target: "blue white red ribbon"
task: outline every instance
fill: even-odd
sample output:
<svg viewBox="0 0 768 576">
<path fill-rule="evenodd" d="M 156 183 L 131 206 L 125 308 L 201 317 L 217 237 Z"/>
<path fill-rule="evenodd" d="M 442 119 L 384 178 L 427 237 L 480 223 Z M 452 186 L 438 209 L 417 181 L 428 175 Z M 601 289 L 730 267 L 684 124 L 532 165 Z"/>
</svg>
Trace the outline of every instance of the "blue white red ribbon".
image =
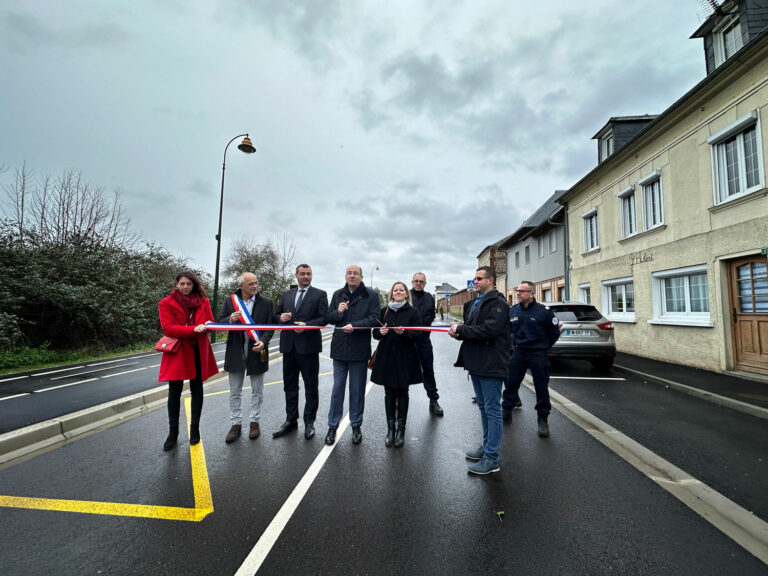
<svg viewBox="0 0 768 576">
<path fill-rule="evenodd" d="M 208 330 L 225 331 L 245 331 L 268 330 L 272 331 L 287 330 L 321 330 L 330 329 L 343 330 L 344 326 L 335 326 L 331 325 L 323 326 L 292 325 L 286 324 L 229 324 L 209 323 L 205 325 Z M 387 326 L 386 329 L 399 329 L 416 331 L 435 332 L 448 332 L 451 325 L 434 325 L 429 327 L 419 326 Z M 357 326 L 352 328 L 355 330 L 370 330 L 376 328 L 382 328 L 382 326 Z"/>
</svg>

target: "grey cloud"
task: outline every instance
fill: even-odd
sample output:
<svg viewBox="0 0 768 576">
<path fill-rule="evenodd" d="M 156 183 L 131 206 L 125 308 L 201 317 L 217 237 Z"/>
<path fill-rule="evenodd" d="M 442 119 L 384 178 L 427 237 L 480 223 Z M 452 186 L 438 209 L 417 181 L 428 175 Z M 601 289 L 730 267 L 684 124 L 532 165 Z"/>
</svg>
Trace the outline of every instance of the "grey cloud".
<svg viewBox="0 0 768 576">
<path fill-rule="evenodd" d="M 370 90 L 366 89 L 354 94 L 348 95 L 348 99 L 350 104 L 357 114 L 361 125 L 367 132 L 377 128 L 388 122 L 390 118 L 389 115 L 380 110 L 377 110 L 373 95 Z"/>
<path fill-rule="evenodd" d="M 186 186 L 184 190 L 192 192 L 202 197 L 210 197 L 214 195 L 214 190 L 213 186 L 209 181 L 205 181 L 200 179 L 196 179 Z"/>
<path fill-rule="evenodd" d="M 11 11 L 6 11 L 0 18 L 0 37 L 4 38 L 4 43 L 13 51 L 24 52 L 40 47 L 66 49 L 78 49 L 119 45 L 130 39 L 130 34 L 123 28 L 111 22 L 96 23 L 61 29 L 45 25 L 37 18 L 29 14 Z"/>
</svg>

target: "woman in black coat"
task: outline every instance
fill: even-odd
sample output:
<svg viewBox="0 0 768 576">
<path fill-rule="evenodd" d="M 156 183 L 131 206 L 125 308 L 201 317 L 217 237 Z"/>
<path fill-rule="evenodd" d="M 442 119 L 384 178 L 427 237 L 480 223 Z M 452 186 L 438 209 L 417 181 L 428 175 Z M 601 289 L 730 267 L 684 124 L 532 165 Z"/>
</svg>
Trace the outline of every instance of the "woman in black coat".
<svg viewBox="0 0 768 576">
<path fill-rule="evenodd" d="M 410 305 L 410 292 L 404 283 L 396 282 L 389 291 L 387 307 L 381 310 L 381 328 L 373 329 L 373 338 L 379 341 L 370 381 L 385 386 L 385 405 L 388 428 L 385 445 L 399 447 L 403 446 L 409 399 L 408 390 L 409 385 L 423 382 L 423 376 L 416 343 L 424 337 L 424 332 L 398 328 L 409 326 L 421 326 L 420 316 L 417 310 Z M 395 432 L 395 421 L 398 427 Z"/>
</svg>

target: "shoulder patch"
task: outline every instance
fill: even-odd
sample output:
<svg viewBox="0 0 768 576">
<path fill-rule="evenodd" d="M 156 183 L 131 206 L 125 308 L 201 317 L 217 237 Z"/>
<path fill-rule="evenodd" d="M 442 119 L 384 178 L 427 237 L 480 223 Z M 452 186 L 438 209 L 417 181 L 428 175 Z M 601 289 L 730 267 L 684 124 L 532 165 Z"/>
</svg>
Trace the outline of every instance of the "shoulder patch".
<svg viewBox="0 0 768 576">
<path fill-rule="evenodd" d="M 553 325 L 556 325 L 556 327 L 559 323 L 559 321 L 556 316 L 553 316 L 552 321 Z"/>
</svg>

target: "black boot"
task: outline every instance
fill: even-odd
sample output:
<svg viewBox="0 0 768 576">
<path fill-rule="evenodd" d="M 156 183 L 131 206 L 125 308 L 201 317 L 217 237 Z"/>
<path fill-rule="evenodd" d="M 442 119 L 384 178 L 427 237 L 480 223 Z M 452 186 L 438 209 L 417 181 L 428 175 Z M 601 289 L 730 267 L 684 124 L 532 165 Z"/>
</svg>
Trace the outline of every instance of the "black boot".
<svg viewBox="0 0 768 576">
<path fill-rule="evenodd" d="M 385 441 L 385 446 L 390 447 L 394 444 L 395 438 L 395 420 L 388 420 L 388 430 L 387 435 Z"/>
<path fill-rule="evenodd" d="M 163 451 L 168 451 L 172 449 L 176 445 L 178 436 L 178 427 L 170 427 L 168 436 L 163 446 Z"/>
<path fill-rule="evenodd" d="M 195 445 L 199 443 L 201 438 L 200 437 L 199 424 L 190 424 L 190 445 Z"/>
<path fill-rule="evenodd" d="M 404 445 L 405 427 L 405 419 L 399 419 L 397 423 L 396 433 L 395 431 L 394 446 L 397 447 L 401 447 Z"/>
</svg>

